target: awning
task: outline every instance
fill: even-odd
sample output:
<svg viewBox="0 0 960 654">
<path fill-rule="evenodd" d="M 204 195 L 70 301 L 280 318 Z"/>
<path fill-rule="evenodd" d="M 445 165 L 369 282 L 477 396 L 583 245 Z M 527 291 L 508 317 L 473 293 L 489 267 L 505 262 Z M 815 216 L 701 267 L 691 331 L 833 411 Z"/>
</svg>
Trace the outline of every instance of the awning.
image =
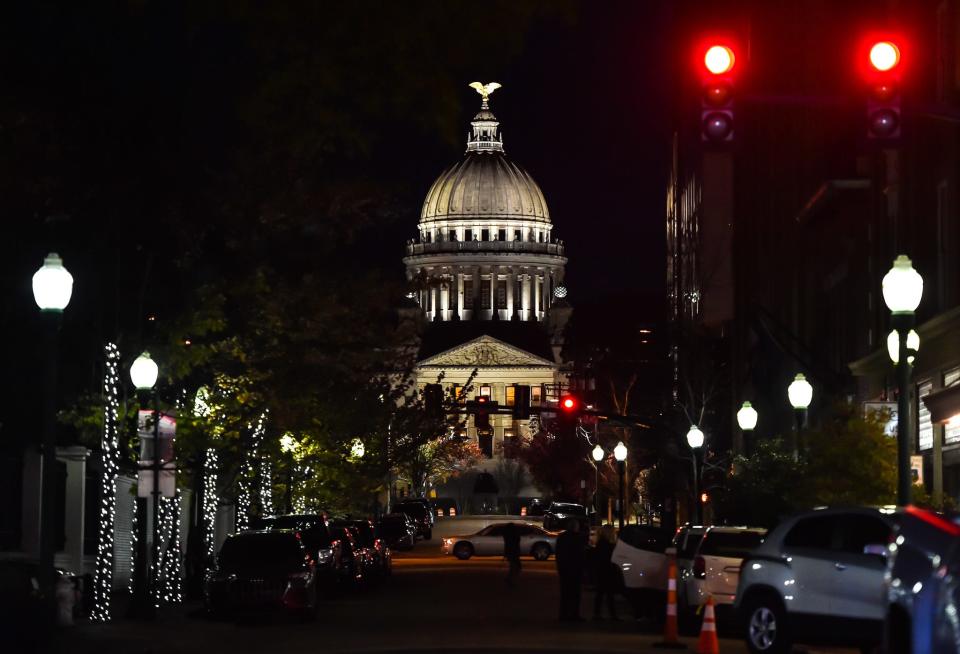
<svg viewBox="0 0 960 654">
<path fill-rule="evenodd" d="M 960 385 L 955 385 L 928 395 L 923 398 L 923 401 L 930 413 L 932 423 L 937 424 L 945 423 L 955 416 L 960 416 Z"/>
</svg>

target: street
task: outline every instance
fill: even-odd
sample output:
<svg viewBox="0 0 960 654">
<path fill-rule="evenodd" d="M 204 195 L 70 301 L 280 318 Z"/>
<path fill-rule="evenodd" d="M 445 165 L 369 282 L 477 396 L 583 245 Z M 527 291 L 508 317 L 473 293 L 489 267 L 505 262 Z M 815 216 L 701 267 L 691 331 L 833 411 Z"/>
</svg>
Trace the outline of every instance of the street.
<svg viewBox="0 0 960 654">
<path fill-rule="evenodd" d="M 485 521 L 467 519 L 439 522 L 432 541 L 419 543 L 414 551 L 395 555 L 393 576 L 381 587 L 357 591 L 324 603 L 315 622 L 304 624 L 282 619 L 212 621 L 203 615 L 196 603 L 165 609 L 157 623 L 145 623 L 121 620 L 109 625 L 81 625 L 62 633 L 55 651 L 74 654 L 175 654 L 223 652 L 298 652 L 485 651 L 652 652 L 661 635 L 656 624 L 635 621 L 629 606 L 620 599 L 620 622 L 590 621 L 572 624 L 557 622 L 557 581 L 554 561 L 537 562 L 525 557 L 520 582 L 515 590 L 505 587 L 506 563 L 493 556 L 462 561 L 440 554 L 440 537 L 474 529 Z M 742 639 L 720 638 L 721 652 L 746 652 Z M 592 593 L 585 589 L 581 615 L 589 619 L 592 609 Z M 683 641 L 695 652 L 697 639 L 684 636 Z"/>
</svg>

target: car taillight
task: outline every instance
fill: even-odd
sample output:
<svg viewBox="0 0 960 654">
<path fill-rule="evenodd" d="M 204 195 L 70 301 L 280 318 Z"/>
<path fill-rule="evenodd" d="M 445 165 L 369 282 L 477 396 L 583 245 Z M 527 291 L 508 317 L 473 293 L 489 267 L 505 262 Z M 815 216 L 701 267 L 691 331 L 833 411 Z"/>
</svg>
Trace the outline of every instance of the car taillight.
<svg viewBox="0 0 960 654">
<path fill-rule="evenodd" d="M 695 577 L 701 578 L 705 578 L 706 574 L 706 570 L 705 561 L 703 557 L 698 556 L 694 559 L 693 568 L 693 573 Z"/>
</svg>

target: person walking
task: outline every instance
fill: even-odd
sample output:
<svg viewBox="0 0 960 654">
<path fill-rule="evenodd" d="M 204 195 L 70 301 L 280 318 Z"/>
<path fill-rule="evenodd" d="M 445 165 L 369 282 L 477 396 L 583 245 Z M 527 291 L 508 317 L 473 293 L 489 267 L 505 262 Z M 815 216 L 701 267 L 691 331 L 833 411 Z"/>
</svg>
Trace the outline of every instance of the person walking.
<svg viewBox="0 0 960 654">
<path fill-rule="evenodd" d="M 593 570 L 596 583 L 596 590 L 593 615 L 593 620 L 602 620 L 602 604 L 606 597 L 609 615 L 612 620 L 619 620 L 616 612 L 615 597 L 617 574 L 617 568 L 611 559 L 615 547 L 616 533 L 612 525 L 604 525 L 598 531 L 596 544 L 593 554 Z"/>
<path fill-rule="evenodd" d="M 511 522 L 506 524 L 502 532 L 504 544 L 504 558 L 508 561 L 509 569 L 506 582 L 509 587 L 515 587 L 517 579 L 521 571 L 520 552 L 520 535 L 519 530 L 516 524 Z"/>
<path fill-rule="evenodd" d="M 555 555 L 558 574 L 560 581 L 560 621 L 582 621 L 579 612 L 580 608 L 581 586 L 586 548 L 586 540 L 580 532 L 580 522 L 575 519 L 568 519 L 565 531 L 557 538 Z"/>
</svg>

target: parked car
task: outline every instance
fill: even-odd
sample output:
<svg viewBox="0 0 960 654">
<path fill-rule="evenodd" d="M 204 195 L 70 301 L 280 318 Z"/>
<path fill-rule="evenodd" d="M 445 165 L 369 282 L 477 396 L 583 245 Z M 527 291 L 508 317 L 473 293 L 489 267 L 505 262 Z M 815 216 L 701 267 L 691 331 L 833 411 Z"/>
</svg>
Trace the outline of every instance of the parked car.
<svg viewBox="0 0 960 654">
<path fill-rule="evenodd" d="M 244 532 L 228 536 L 219 552 L 215 569 L 208 573 L 204 586 L 204 603 L 207 610 L 215 614 L 238 613 L 245 610 L 279 609 L 306 618 L 314 617 L 318 599 L 315 561 L 294 530 L 263 530 Z"/>
<path fill-rule="evenodd" d="M 691 568 L 696 550 L 707 528 L 705 526 L 685 524 L 678 529 L 673 541 L 673 546 L 676 550 L 676 563 L 678 571 L 678 583 L 683 579 L 683 572 Z"/>
<path fill-rule="evenodd" d="M 364 582 L 364 574 L 369 570 L 370 566 L 362 547 L 358 544 L 351 528 L 342 525 L 332 524 L 330 528 L 332 536 L 339 541 L 341 546 L 340 579 L 341 583 L 348 586 L 359 585 Z"/>
<path fill-rule="evenodd" d="M 900 512 L 888 549 L 888 571 L 885 585 L 887 608 L 883 651 L 893 654 L 918 654 L 926 652 L 949 654 L 960 653 L 960 572 L 960 517 L 955 516 L 951 519 L 913 506 L 908 506 Z"/>
<path fill-rule="evenodd" d="M 254 526 L 261 530 L 292 530 L 300 534 L 304 545 L 315 560 L 319 588 L 326 594 L 330 594 L 336 590 L 345 575 L 342 565 L 343 558 L 341 541 L 332 534 L 325 514 L 288 514 L 258 518 L 253 521 Z"/>
<path fill-rule="evenodd" d="M 366 580 L 380 579 L 391 574 L 392 568 L 392 555 L 389 548 L 382 539 L 377 536 L 375 528 L 369 520 L 363 519 L 343 519 L 334 521 L 333 524 L 345 526 L 350 529 L 359 548 L 363 551 L 366 570 L 364 576 Z"/>
<path fill-rule="evenodd" d="M 462 560 L 466 560 L 474 556 L 503 556 L 503 529 L 508 523 L 497 523 L 486 527 L 471 535 L 454 536 L 443 539 L 443 553 L 451 554 Z M 528 554 L 537 560 L 545 561 L 555 552 L 557 533 L 547 531 L 537 525 L 526 523 L 515 523 L 519 529 L 521 555 Z"/>
<path fill-rule="evenodd" d="M 410 517 L 402 513 L 383 514 L 377 528 L 377 533 L 391 549 L 402 550 L 411 550 L 416 544 L 416 526 Z"/>
<path fill-rule="evenodd" d="M 668 564 L 667 549 L 671 544 L 670 533 L 658 526 L 646 525 L 625 525 L 620 532 L 610 561 L 621 570 L 624 596 L 631 602 L 638 617 L 643 615 L 658 616 L 663 614 L 662 608 L 666 597 Z"/>
<path fill-rule="evenodd" d="M 585 530 L 589 528 L 589 518 L 586 510 L 584 506 L 579 504 L 558 502 L 552 502 L 547 510 L 543 513 L 543 525 L 546 530 L 564 530 L 567 519 L 574 518 L 581 522 L 581 529 Z"/>
<path fill-rule="evenodd" d="M 432 530 L 434 523 L 434 517 L 432 508 L 429 502 L 423 498 L 408 498 L 394 504 L 393 511 L 406 514 L 411 517 L 417 527 L 417 535 L 429 541 L 432 537 Z"/>
<path fill-rule="evenodd" d="M 763 543 L 742 560 L 734 605 L 746 632 L 746 645 L 752 653 L 787 653 L 794 642 L 829 645 L 844 645 L 872 648 L 880 643 L 887 606 L 883 600 L 885 561 L 878 553 L 888 543 L 894 522 L 893 509 L 859 508 L 830 508 L 805 512 L 787 519 L 766 535 Z"/>
<path fill-rule="evenodd" d="M 692 558 L 678 577 L 678 607 L 680 616 L 687 622 L 691 622 L 699 607 L 706 603 L 708 596 L 712 596 L 719 611 L 731 609 L 735 598 L 742 561 L 748 554 L 762 543 L 766 530 L 762 528 L 711 526 L 705 528 L 701 537 L 691 539 L 689 533 L 687 540 L 696 540 L 697 544 L 693 552 Z"/>
</svg>

